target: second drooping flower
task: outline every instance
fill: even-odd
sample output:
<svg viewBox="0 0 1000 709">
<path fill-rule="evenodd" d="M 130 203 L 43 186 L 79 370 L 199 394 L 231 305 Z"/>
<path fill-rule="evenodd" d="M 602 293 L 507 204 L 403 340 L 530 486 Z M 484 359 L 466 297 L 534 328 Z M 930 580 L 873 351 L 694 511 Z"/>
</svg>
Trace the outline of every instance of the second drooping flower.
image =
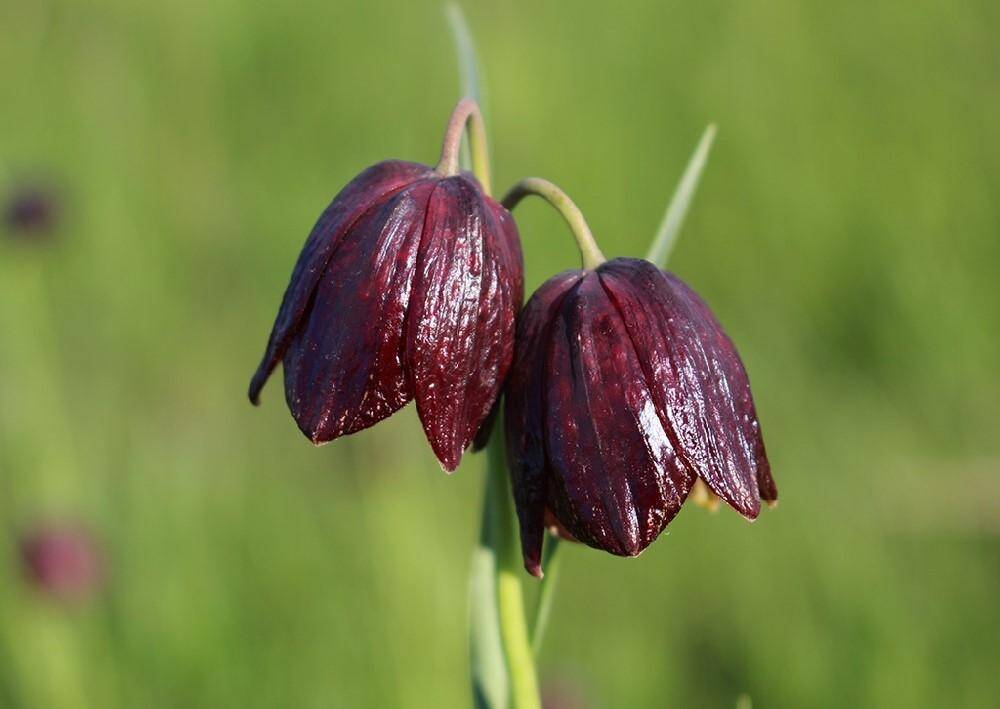
<svg viewBox="0 0 1000 709">
<path fill-rule="evenodd" d="M 551 183 L 529 178 L 528 190 L 515 191 L 504 202 L 512 207 L 524 194 L 540 194 L 564 209 L 572 208 L 586 267 L 549 278 L 531 298 L 519 316 L 515 362 L 506 388 L 505 411 L 506 443 L 526 569 L 539 576 L 545 526 L 554 518 L 562 529 L 586 544 L 618 555 L 633 556 L 645 549 L 677 514 L 697 479 L 749 520 L 757 517 L 761 500 L 777 500 L 746 373 L 735 348 L 703 300 L 676 276 L 640 259 L 621 258 L 605 261 L 576 207 Z"/>
</svg>

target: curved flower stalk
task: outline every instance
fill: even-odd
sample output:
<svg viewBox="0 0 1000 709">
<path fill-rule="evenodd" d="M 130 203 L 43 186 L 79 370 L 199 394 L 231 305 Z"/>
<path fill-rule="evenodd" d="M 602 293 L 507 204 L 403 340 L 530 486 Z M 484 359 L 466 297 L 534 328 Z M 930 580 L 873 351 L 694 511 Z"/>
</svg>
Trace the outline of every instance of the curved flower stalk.
<svg viewBox="0 0 1000 709">
<path fill-rule="evenodd" d="M 303 433 L 317 445 L 374 425 L 413 399 L 430 444 L 445 471 L 454 471 L 495 401 L 512 359 L 514 318 L 523 297 L 523 263 L 517 229 L 508 211 L 491 198 L 474 176 L 458 171 L 459 146 L 466 122 L 477 136 L 474 163 L 486 161 L 481 117 L 474 101 L 460 101 L 449 124 L 438 167 L 388 160 L 363 171 L 334 198 L 313 229 L 295 266 L 264 355 L 248 389 L 251 402 L 258 403 L 260 392 L 278 362 L 283 362 L 287 405 Z"/>
<path fill-rule="evenodd" d="M 619 258 L 603 262 L 580 213 L 556 186 L 534 179 L 512 190 L 503 203 L 512 208 L 525 194 L 560 195 L 553 202 L 568 219 L 580 244 L 586 268 L 560 273 L 541 286 L 519 315 L 516 354 L 505 396 L 506 446 L 521 529 L 522 550 L 527 571 L 540 577 L 543 534 L 550 516 L 575 539 L 617 555 L 634 556 L 646 548 L 678 513 L 697 479 L 749 520 L 759 515 L 760 500 L 775 501 L 777 497 L 744 367 L 733 345 L 703 300 L 676 276 L 640 259 Z"/>
</svg>

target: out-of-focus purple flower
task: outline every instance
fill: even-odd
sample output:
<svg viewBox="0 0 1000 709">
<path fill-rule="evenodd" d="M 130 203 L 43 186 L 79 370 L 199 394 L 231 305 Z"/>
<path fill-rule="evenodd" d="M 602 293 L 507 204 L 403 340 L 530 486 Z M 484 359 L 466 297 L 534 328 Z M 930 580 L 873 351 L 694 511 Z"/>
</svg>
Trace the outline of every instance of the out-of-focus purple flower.
<svg viewBox="0 0 1000 709">
<path fill-rule="evenodd" d="M 649 545 L 679 511 L 697 479 L 751 521 L 759 514 L 760 500 L 775 501 L 777 497 L 745 371 L 734 346 L 704 302 L 677 277 L 639 259 L 613 259 L 590 271 L 568 271 L 551 278 L 531 297 L 518 319 L 516 354 L 505 397 L 506 442 L 526 569 L 540 576 L 541 548 L 549 514 L 572 536 L 589 545 L 621 556 L 635 556 Z"/>
<path fill-rule="evenodd" d="M 26 239 L 48 235 L 55 227 L 58 216 L 58 199 L 53 189 L 29 185 L 15 188 L 8 197 L 5 205 L 3 218 L 6 229 L 14 236 Z"/>
<path fill-rule="evenodd" d="M 20 542 L 20 552 L 26 577 L 33 586 L 45 594 L 64 600 L 72 600 L 84 597 L 93 592 L 103 580 L 104 564 L 94 539 L 79 527 L 61 526 L 50 526 L 39 528 L 23 536 Z"/>
<path fill-rule="evenodd" d="M 591 705 L 578 685 L 565 679 L 557 679 L 544 682 L 541 689 L 541 700 L 543 709 L 588 709 Z"/>
<path fill-rule="evenodd" d="M 294 269 L 264 355 L 250 385 L 249 398 L 256 404 L 262 387 L 279 361 L 283 361 L 286 401 L 302 432 L 316 445 L 364 429 L 384 419 L 413 399 L 429 442 L 445 470 L 453 471 L 493 406 L 512 359 L 515 314 L 523 298 L 523 263 L 517 229 L 508 211 L 484 193 L 475 178 L 467 174 L 446 176 L 425 165 L 389 160 L 365 170 L 335 197 L 312 231 Z"/>
</svg>

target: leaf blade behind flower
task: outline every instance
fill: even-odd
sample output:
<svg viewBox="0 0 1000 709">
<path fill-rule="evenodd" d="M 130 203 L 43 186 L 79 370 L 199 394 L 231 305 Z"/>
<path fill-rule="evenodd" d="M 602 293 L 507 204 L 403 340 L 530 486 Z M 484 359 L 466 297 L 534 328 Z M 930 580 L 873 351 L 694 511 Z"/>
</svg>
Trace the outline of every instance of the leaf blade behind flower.
<svg viewBox="0 0 1000 709">
<path fill-rule="evenodd" d="M 460 3 L 451 2 L 446 5 L 446 13 L 455 48 L 459 71 L 460 87 L 461 96 L 471 98 L 476 101 L 485 119 L 487 113 L 480 64 L 472 35 Z M 471 158 L 467 136 L 463 135 L 462 141 L 461 162 L 463 170 L 471 171 Z"/>
<path fill-rule="evenodd" d="M 661 268 L 665 268 L 705 167 L 716 133 L 716 127 L 714 123 L 707 126 L 694 152 L 691 157 L 667 207 L 656 235 L 646 255 L 646 259 Z"/>
</svg>

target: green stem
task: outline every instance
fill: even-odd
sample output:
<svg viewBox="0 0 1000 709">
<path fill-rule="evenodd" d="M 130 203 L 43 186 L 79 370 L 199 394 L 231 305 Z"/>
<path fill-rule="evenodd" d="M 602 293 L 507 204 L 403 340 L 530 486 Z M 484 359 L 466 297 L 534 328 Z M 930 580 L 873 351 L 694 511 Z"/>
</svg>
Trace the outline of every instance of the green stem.
<svg viewBox="0 0 1000 709">
<path fill-rule="evenodd" d="M 472 161 L 473 172 L 487 195 L 491 194 L 491 188 L 489 158 L 484 120 L 476 100 L 465 98 L 458 102 L 450 117 L 443 142 L 441 154 L 436 170 L 440 175 L 451 176 L 459 174 L 462 137 L 467 125 Z"/>
<path fill-rule="evenodd" d="M 542 564 L 545 574 L 541 581 L 541 587 L 539 593 L 531 635 L 532 649 L 535 656 L 539 655 L 550 615 L 559 573 L 561 556 L 557 553 L 560 543 L 559 537 L 552 535 L 547 538 L 543 553 Z"/>
<path fill-rule="evenodd" d="M 533 195 L 541 197 L 559 212 L 570 228 L 578 244 L 584 268 L 590 270 L 594 269 L 607 260 L 599 248 L 581 211 L 565 192 L 548 180 L 535 177 L 530 177 L 521 180 L 510 189 L 501 202 L 508 209 L 512 209 L 526 196 Z"/>
<path fill-rule="evenodd" d="M 493 517 L 496 505 L 492 501 L 494 487 L 487 482 L 484 489 L 479 541 L 473 556 L 470 578 L 470 666 L 475 709 L 506 709 L 509 705 L 509 682 L 503 645 L 501 638 L 496 588 L 497 584 L 497 554 L 494 542 Z"/>
<path fill-rule="evenodd" d="M 496 589 L 500 634 L 509 677 L 511 705 L 513 709 L 540 709 L 541 705 L 533 653 L 527 626 L 521 579 L 524 573 L 515 522 L 516 518 L 507 477 L 505 455 L 502 435 L 495 432 L 487 447 L 487 484 L 489 492 L 486 497 L 490 508 L 483 511 L 491 521 L 491 540 L 496 556 Z M 495 431 L 502 431 L 502 422 L 498 420 Z"/>
</svg>

